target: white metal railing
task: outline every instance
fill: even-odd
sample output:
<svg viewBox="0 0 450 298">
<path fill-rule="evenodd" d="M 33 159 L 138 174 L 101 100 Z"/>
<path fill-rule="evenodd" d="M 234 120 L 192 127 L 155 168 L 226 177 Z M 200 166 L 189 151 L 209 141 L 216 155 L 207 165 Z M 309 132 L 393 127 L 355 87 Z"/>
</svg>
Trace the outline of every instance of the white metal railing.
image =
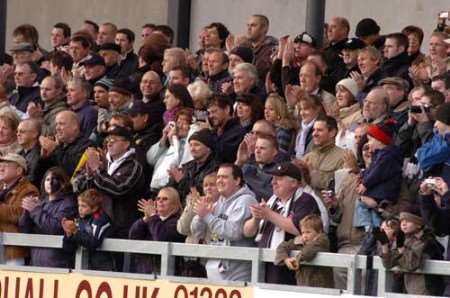
<svg viewBox="0 0 450 298">
<path fill-rule="evenodd" d="M 251 247 L 231 247 L 162 242 L 139 240 L 105 239 L 99 250 L 103 251 L 159 255 L 161 259 L 160 276 L 168 280 L 179 279 L 181 277 L 174 277 L 174 256 L 227 259 L 251 262 L 252 266 L 251 285 L 260 285 L 264 278 L 264 262 L 273 262 L 275 257 L 275 251 L 270 249 L 263 249 Z M 357 274 L 366 268 L 367 256 L 331 253 L 319 253 L 313 261 L 306 264 L 310 265 L 343 268 L 347 268 L 347 294 L 357 294 Z M 4 264 L 4 246 L 42 247 L 53 248 L 62 248 L 62 236 L 13 233 L 0 233 L 0 264 Z M 378 271 L 378 296 L 394 295 L 387 292 L 390 270 L 385 269 L 379 257 L 373 257 L 373 269 Z M 450 276 L 450 262 L 428 260 L 422 269 L 416 273 L 433 274 Z M 87 270 L 88 255 L 85 249 L 79 248 L 76 253 L 74 270 Z M 264 288 L 280 289 L 284 286 L 264 284 Z M 327 293 L 339 295 L 341 291 L 334 289 L 327 289 Z M 309 292 L 318 292 L 313 288 L 304 288 Z M 286 289 L 292 290 L 292 286 L 285 286 Z M 397 267 L 392 271 L 400 271 Z M 402 297 L 398 293 L 394 297 Z M 323 293 L 323 289 L 318 289 Z"/>
</svg>

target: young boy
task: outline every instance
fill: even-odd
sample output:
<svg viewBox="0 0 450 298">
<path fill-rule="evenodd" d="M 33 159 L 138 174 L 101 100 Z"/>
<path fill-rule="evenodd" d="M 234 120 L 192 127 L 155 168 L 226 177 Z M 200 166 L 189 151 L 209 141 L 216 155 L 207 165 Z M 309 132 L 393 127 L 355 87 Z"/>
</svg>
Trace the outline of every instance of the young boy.
<svg viewBox="0 0 450 298">
<path fill-rule="evenodd" d="M 443 260 L 443 248 L 430 231 L 424 228 L 424 222 L 420 215 L 418 208 L 411 207 L 400 213 L 400 230 L 405 234 L 404 241 L 397 236 L 396 243 L 397 248 L 393 249 L 389 247 L 389 241 L 386 235 L 375 236 L 382 245 L 382 254 L 381 256 L 384 266 L 389 269 L 397 265 L 402 269 L 408 271 L 403 274 L 403 282 L 407 294 L 422 295 L 431 295 L 440 296 L 443 289 L 443 281 L 441 277 L 436 275 L 427 275 L 412 273 L 423 266 L 423 261 L 427 259 Z"/>
<path fill-rule="evenodd" d="M 399 148 L 392 145 L 393 137 L 395 130 L 395 122 L 392 118 L 378 124 L 369 126 L 367 131 L 369 148 L 372 154 L 370 163 L 362 174 L 361 181 L 356 190 L 361 196 L 361 200 L 357 202 L 353 225 L 355 227 L 366 227 L 367 232 L 372 226 L 379 226 L 381 222 L 381 218 L 375 210 L 382 201 L 390 203 L 395 203 L 398 198 L 402 181 L 402 170 L 403 158 Z"/>
<path fill-rule="evenodd" d="M 113 260 L 110 254 L 106 252 L 97 252 L 96 249 L 101 246 L 104 238 L 108 237 L 112 229 L 111 219 L 102 209 L 102 195 L 94 189 L 89 189 L 78 195 L 78 211 L 79 215 L 77 219 L 73 220 L 63 219 L 62 224 L 65 234 L 63 240 L 63 250 L 74 252 L 80 245 L 87 249 L 89 253 L 89 259 L 88 264 L 90 269 L 96 270 L 111 271 L 114 269 L 114 265 Z"/>
<path fill-rule="evenodd" d="M 316 287 L 322 287 L 333 288 L 333 273 L 331 268 L 305 265 L 301 265 L 301 262 L 307 262 L 313 260 L 318 252 L 329 252 L 329 242 L 327 236 L 323 231 L 323 225 L 320 216 L 315 214 L 304 217 L 299 224 L 302 234 L 288 241 L 282 242 L 277 249 L 274 264 L 280 266 L 285 265 L 291 270 L 296 270 L 297 285 Z M 296 257 L 289 257 L 289 253 L 294 250 L 300 250 Z"/>
</svg>

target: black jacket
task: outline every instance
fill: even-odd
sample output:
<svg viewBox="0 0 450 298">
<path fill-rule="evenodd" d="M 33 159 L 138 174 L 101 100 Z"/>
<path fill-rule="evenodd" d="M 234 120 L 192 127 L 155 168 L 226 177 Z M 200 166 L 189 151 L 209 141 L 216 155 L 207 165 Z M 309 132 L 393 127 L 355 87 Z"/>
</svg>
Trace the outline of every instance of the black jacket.
<svg viewBox="0 0 450 298">
<path fill-rule="evenodd" d="M 31 87 L 18 87 L 13 93 L 9 99 L 10 103 L 16 107 L 19 110 L 25 113 L 28 105 L 30 102 L 34 102 L 42 106 L 42 102 L 40 96 L 40 90 L 39 86 L 35 86 Z"/>
<path fill-rule="evenodd" d="M 236 156 L 238 148 L 246 132 L 244 128 L 240 124 L 238 119 L 233 118 L 228 120 L 224 127 L 222 135 L 218 135 L 216 130 L 215 135 L 216 153 L 215 155 L 218 162 L 228 163 L 232 163 L 236 160 Z"/>
<path fill-rule="evenodd" d="M 388 59 L 382 64 L 380 68 L 381 72 L 381 79 L 388 77 L 399 77 L 404 79 L 411 83 L 411 80 L 409 76 L 410 59 L 405 51 L 395 57 Z"/>
</svg>

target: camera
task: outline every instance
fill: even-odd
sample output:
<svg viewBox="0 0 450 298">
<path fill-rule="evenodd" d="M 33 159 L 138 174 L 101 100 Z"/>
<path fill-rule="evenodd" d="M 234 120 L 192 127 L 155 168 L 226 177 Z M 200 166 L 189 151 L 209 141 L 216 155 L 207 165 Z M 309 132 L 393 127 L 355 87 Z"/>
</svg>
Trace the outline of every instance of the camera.
<svg viewBox="0 0 450 298">
<path fill-rule="evenodd" d="M 432 187 L 436 184 L 436 180 L 433 178 L 427 178 L 423 181 L 428 185 L 426 186 Z"/>
<path fill-rule="evenodd" d="M 444 19 L 448 19 L 449 17 L 449 12 L 440 12 L 439 14 L 439 18 Z"/>
<path fill-rule="evenodd" d="M 411 106 L 410 108 L 410 112 L 413 113 L 422 113 L 422 109 L 421 106 Z M 430 106 L 423 106 L 424 111 L 426 112 L 430 112 Z"/>
<path fill-rule="evenodd" d="M 176 128 L 176 123 L 174 121 L 170 121 L 168 124 L 170 128 Z"/>
</svg>

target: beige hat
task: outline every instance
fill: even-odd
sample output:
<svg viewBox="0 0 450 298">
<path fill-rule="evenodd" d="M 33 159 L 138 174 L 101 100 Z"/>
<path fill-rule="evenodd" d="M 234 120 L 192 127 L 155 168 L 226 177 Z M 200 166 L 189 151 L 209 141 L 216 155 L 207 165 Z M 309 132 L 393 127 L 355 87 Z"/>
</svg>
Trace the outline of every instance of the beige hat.
<svg viewBox="0 0 450 298">
<path fill-rule="evenodd" d="M 349 78 L 346 78 L 341 80 L 336 84 L 342 86 L 345 88 L 356 98 L 357 94 L 358 94 L 359 90 L 357 83 L 353 79 Z"/>
<path fill-rule="evenodd" d="M 14 162 L 16 163 L 24 169 L 24 171 L 27 171 L 27 163 L 25 159 L 25 158 L 18 154 L 14 153 L 9 153 L 5 155 L 0 157 L 0 161 Z"/>
<path fill-rule="evenodd" d="M 409 85 L 408 81 L 399 77 L 387 77 L 379 81 L 378 85 L 381 86 L 386 84 L 390 84 L 395 85 L 405 90 L 406 91 L 408 91 L 410 86 Z"/>
</svg>

